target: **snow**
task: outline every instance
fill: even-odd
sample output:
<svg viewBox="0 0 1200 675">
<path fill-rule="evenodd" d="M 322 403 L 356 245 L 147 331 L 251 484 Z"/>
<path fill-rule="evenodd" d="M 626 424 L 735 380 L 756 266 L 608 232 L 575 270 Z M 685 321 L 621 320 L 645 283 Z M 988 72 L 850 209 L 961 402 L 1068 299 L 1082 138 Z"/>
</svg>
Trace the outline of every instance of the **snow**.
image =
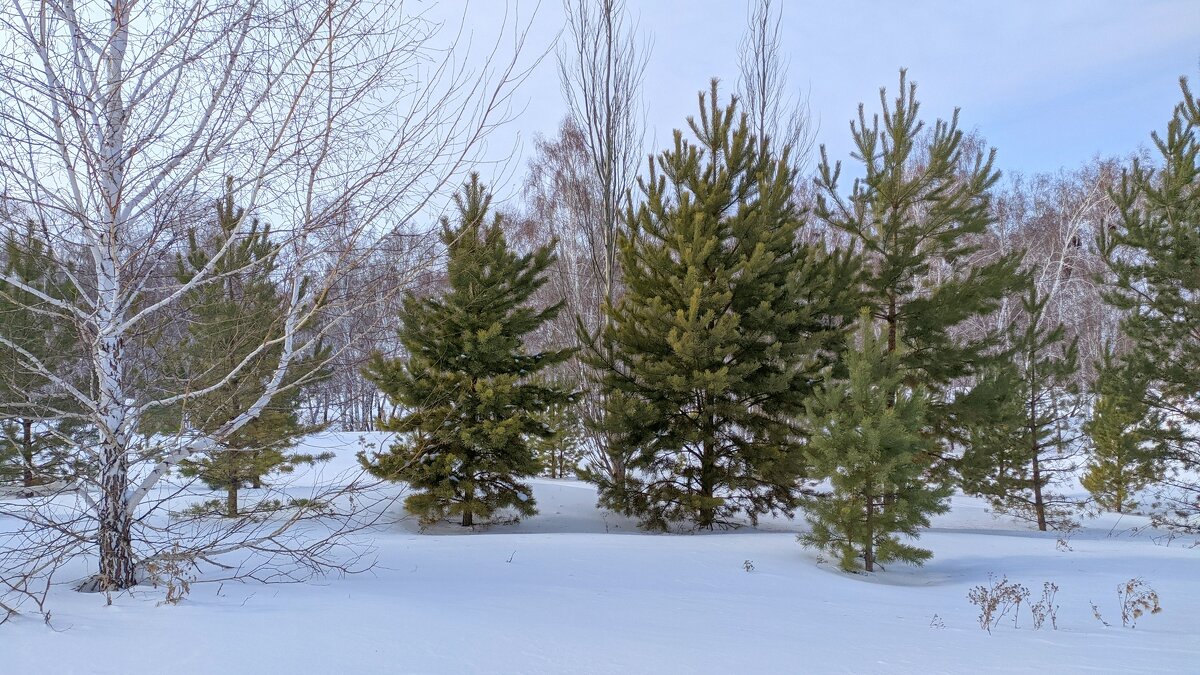
<svg viewBox="0 0 1200 675">
<path fill-rule="evenodd" d="M 1200 549 L 1193 538 L 1173 538 L 1145 528 L 1146 518 L 1110 515 L 1090 519 L 1060 547 L 1057 534 L 1032 531 L 1024 524 L 991 515 L 980 500 L 959 496 L 920 540 L 936 557 L 921 569 L 897 565 L 870 576 L 843 574 L 795 541 L 804 519 L 766 521 L 758 528 L 719 533 L 655 535 L 639 533 L 630 520 L 595 509 L 595 490 L 581 482 L 540 479 L 532 482 L 541 514 L 517 524 L 470 532 L 448 525 L 423 533 L 398 508 L 372 536 L 378 563 L 369 573 L 289 585 L 196 584 L 180 606 L 158 606 L 163 591 L 142 590 L 117 596 L 107 608 L 103 596 L 74 593 L 65 584 L 51 594 L 52 625 L 24 616 L 0 628 L 0 672 L 25 673 L 375 673 L 590 673 L 847 672 L 932 673 L 1057 671 L 1134 673 L 1196 672 L 1200 661 Z M 1025 584 L 1036 599 L 1045 580 L 1059 585 L 1059 630 L 1034 630 L 1027 608 L 988 634 L 979 628 L 967 592 L 993 575 Z M 354 467 L 360 439 L 386 446 L 382 434 L 324 434 L 305 443 L 305 451 L 335 450 L 339 456 L 328 464 L 297 472 L 297 495 L 310 483 Z M 1140 576 L 1160 594 L 1163 613 L 1141 618 L 1135 630 L 1121 627 L 1117 585 Z M 1093 617 L 1092 601 L 1112 626 L 1107 628 Z"/>
</svg>

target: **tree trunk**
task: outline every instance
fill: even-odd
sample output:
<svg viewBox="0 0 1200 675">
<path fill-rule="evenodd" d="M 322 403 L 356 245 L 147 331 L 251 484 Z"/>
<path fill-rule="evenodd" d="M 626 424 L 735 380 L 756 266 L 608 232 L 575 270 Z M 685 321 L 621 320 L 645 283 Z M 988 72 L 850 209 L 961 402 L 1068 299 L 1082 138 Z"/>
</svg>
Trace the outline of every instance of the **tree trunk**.
<svg viewBox="0 0 1200 675">
<path fill-rule="evenodd" d="M 888 303 L 888 313 L 886 318 L 887 328 L 887 352 L 889 356 L 897 353 L 899 345 L 898 341 L 899 325 L 897 297 L 893 294 L 889 294 Z M 871 518 L 874 506 L 873 499 L 869 499 L 867 506 L 867 532 L 868 540 L 865 551 L 865 568 L 868 572 L 873 571 L 874 556 L 873 549 L 873 536 Z M 888 410 L 895 409 L 899 393 L 898 388 L 887 392 L 887 398 L 886 405 Z M 880 506 L 884 508 L 891 506 L 896 498 L 896 492 L 886 492 L 880 496 L 881 502 Z"/>
<path fill-rule="evenodd" d="M 887 354 L 893 354 L 897 351 L 898 343 L 898 314 L 897 299 L 893 296 L 889 297 L 887 322 L 888 326 L 887 337 Z"/>
<path fill-rule="evenodd" d="M 100 459 L 100 494 L 98 533 L 99 553 L 99 578 L 102 590 L 123 590 L 136 585 L 135 560 L 131 539 L 133 515 L 130 505 L 129 447 L 130 405 L 125 389 L 126 377 L 123 340 L 115 330 L 123 318 L 119 293 L 119 278 L 115 261 L 101 254 L 98 278 L 99 296 L 102 300 L 98 307 L 93 355 L 98 404 L 94 413 L 101 438 Z"/>
<path fill-rule="evenodd" d="M 34 486 L 35 482 L 34 467 L 34 452 L 32 434 L 32 427 L 33 421 L 25 418 L 22 422 L 22 447 L 21 451 L 22 461 L 22 471 L 23 475 L 22 480 L 23 486 L 27 488 Z"/>
<path fill-rule="evenodd" d="M 866 501 L 866 508 L 864 530 L 865 534 L 863 542 L 864 548 L 864 568 L 866 572 L 873 572 L 874 568 L 873 524 L 874 506 L 874 496 L 868 495 Z"/>
<path fill-rule="evenodd" d="M 467 510 L 464 510 L 461 520 L 461 526 L 465 527 L 469 527 L 473 526 L 473 511 L 469 508 L 471 503 L 467 502 Z"/>
<path fill-rule="evenodd" d="M 604 443 L 605 451 L 610 461 L 612 481 L 622 496 L 622 501 L 627 501 L 628 487 L 627 472 L 625 458 L 621 455 L 620 451 L 613 452 L 613 447 L 605 438 Z"/>
<path fill-rule="evenodd" d="M 886 318 L 887 328 L 887 354 L 891 355 L 896 353 L 898 349 L 898 311 L 897 300 L 894 295 L 889 295 L 888 306 L 888 313 Z M 898 397 L 898 391 L 894 390 L 887 393 L 887 407 L 889 410 L 895 407 Z"/>
<path fill-rule="evenodd" d="M 1041 479 L 1040 464 L 1036 453 L 1032 459 L 1032 478 L 1034 497 L 1034 505 L 1039 531 L 1047 531 L 1047 525 Z"/>
<path fill-rule="evenodd" d="M 122 590 L 136 586 L 135 565 L 131 537 L 132 515 L 127 507 L 126 496 L 129 487 L 128 474 L 128 461 L 125 446 L 107 439 L 102 446 L 101 487 L 98 535 L 99 547 L 99 582 L 102 590 Z"/>
<path fill-rule="evenodd" d="M 1047 531 L 1044 500 L 1042 492 L 1042 482 L 1039 458 L 1040 449 L 1038 440 L 1037 411 L 1037 403 L 1039 394 L 1036 375 L 1033 364 L 1036 364 L 1036 354 L 1030 353 L 1029 357 L 1029 375 L 1031 387 L 1029 410 L 1029 420 L 1027 431 L 1030 435 L 1031 451 L 1032 488 L 1034 493 L 1034 507 L 1039 531 Z"/>
<path fill-rule="evenodd" d="M 715 508 L 711 505 L 715 490 L 715 465 L 714 451 L 709 443 L 705 443 L 702 455 L 702 462 L 700 478 L 700 492 L 705 501 L 699 512 L 698 527 L 712 530 L 715 523 Z M 715 422 L 711 425 L 715 428 Z"/>
<path fill-rule="evenodd" d="M 136 582 L 131 534 L 133 515 L 127 499 L 130 489 L 128 445 L 129 405 L 124 394 L 123 342 L 120 338 L 105 334 L 104 329 L 116 323 L 113 304 L 101 307 L 100 332 L 95 349 L 95 367 L 97 375 L 98 403 L 96 414 L 101 437 L 100 468 L 100 494 L 98 533 L 100 582 L 103 590 L 122 590 L 134 586 Z M 115 275 L 102 280 L 111 282 Z"/>
<path fill-rule="evenodd" d="M 127 113 L 123 99 L 124 57 L 128 43 L 131 3 L 112 3 L 111 31 L 104 54 L 106 77 L 102 107 L 98 172 L 103 220 L 92 224 L 92 256 L 96 266 L 96 303 L 93 366 L 96 377 L 97 403 L 95 415 L 101 438 L 100 484 L 101 488 L 98 529 L 100 582 L 103 590 L 123 590 L 136 585 L 134 552 L 131 541 L 132 514 L 128 497 L 130 490 L 128 443 L 128 427 L 132 423 L 127 395 L 122 325 L 127 308 L 122 291 L 120 258 L 126 224 L 122 220 L 121 202 L 125 179 Z"/>
<path fill-rule="evenodd" d="M 239 514 L 238 494 L 240 481 L 235 480 L 229 482 L 227 489 L 226 510 L 226 516 L 230 518 L 236 518 Z"/>
</svg>

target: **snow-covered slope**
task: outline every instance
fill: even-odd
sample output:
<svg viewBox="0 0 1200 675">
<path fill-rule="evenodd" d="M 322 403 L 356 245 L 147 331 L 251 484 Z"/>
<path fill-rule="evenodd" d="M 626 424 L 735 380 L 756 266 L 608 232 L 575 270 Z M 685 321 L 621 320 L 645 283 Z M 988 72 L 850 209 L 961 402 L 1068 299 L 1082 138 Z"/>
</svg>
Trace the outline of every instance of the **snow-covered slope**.
<svg viewBox="0 0 1200 675">
<path fill-rule="evenodd" d="M 181 606 L 155 606 L 162 592 L 120 596 L 107 608 L 102 597 L 59 589 L 51 600 L 53 629 L 27 617 L 0 628 L 0 673 L 830 673 L 1107 672 L 1135 673 L 1200 672 L 1200 551 L 1189 538 L 1167 541 L 1138 518 L 1103 517 L 1089 522 L 1062 547 L 1057 538 L 990 515 L 979 501 L 961 497 L 921 540 L 936 556 L 923 569 L 894 566 L 872 576 L 844 575 L 795 542 L 803 519 L 771 521 L 756 530 L 690 535 L 640 535 L 628 520 L 596 510 L 592 487 L 577 482 L 534 480 L 541 515 L 518 524 L 468 534 L 450 527 L 423 534 L 399 512 L 373 535 L 379 562 L 370 573 L 297 585 L 196 585 Z M 1037 597 L 1045 580 L 1059 585 L 1058 630 L 1033 630 L 1027 609 L 989 634 L 979 629 L 967 592 L 992 574 L 1025 584 Z M 1160 594 L 1164 612 L 1141 618 L 1136 629 L 1121 628 L 1116 588 L 1131 577 L 1141 577 Z M 315 471 L 336 472 L 353 466 L 359 434 L 327 434 L 309 444 L 338 451 L 339 459 Z M 1110 624 L 1107 628 L 1093 616 L 1093 601 Z"/>
</svg>

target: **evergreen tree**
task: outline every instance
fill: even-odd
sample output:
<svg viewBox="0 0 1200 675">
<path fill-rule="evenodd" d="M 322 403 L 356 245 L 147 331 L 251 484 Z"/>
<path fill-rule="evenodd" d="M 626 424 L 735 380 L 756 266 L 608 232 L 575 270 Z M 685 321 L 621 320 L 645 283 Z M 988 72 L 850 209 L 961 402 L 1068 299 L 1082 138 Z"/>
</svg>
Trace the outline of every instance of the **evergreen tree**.
<svg viewBox="0 0 1200 675">
<path fill-rule="evenodd" d="M 573 395 L 537 376 L 545 369 L 569 359 L 572 349 L 527 353 L 526 338 L 560 311 L 561 303 L 543 308 L 533 307 L 528 300 L 547 280 L 545 272 L 554 261 L 554 241 L 524 256 L 512 252 L 505 239 L 500 215 L 489 216 L 490 196 L 474 174 L 457 197 L 459 223 L 442 220 L 442 240 L 448 249 L 448 289 L 439 297 L 406 296 L 398 334 L 408 358 L 388 359 L 376 354 L 365 371 L 366 376 L 406 412 L 381 423 L 381 429 L 399 432 L 402 438 L 386 452 L 359 456 L 362 464 L 378 477 L 406 482 L 417 492 L 406 499 L 406 507 L 428 525 L 456 515 L 463 526 L 473 526 L 476 517 L 491 518 L 499 509 L 511 508 L 524 517 L 536 513 L 531 488 L 521 480 L 541 471 L 535 445 L 553 437 L 557 430 L 548 425 L 545 411 L 571 402 Z"/>
<path fill-rule="evenodd" d="M 990 498 L 995 510 L 1035 521 L 1040 531 L 1069 524 L 1071 502 L 1049 489 L 1075 467 L 1071 462 L 1078 437 L 1074 423 L 1078 417 L 1080 398 L 1074 375 L 1079 367 L 1076 341 L 1066 342 L 1063 324 L 1048 327 L 1045 312 L 1047 297 L 1039 296 L 1035 285 L 1030 284 L 1022 301 L 1023 326 L 1013 325 L 1013 360 L 1000 369 L 998 379 L 1007 395 L 993 401 L 994 411 L 980 424 L 969 428 L 967 448 L 962 463 L 964 491 Z"/>
<path fill-rule="evenodd" d="M 69 300 L 74 289 L 67 279 L 53 273 L 56 268 L 45 245 L 30 223 L 22 235 L 10 230 L 4 244 L 4 267 L 7 274 L 16 277 L 25 288 L 0 280 L 0 482 L 16 481 L 26 488 L 69 476 L 73 469 L 65 451 L 79 435 L 83 426 L 78 404 L 62 386 L 29 365 L 28 355 L 49 366 L 55 376 L 77 385 L 74 365 L 80 358 L 78 334 L 73 325 L 29 288 L 52 298 Z"/>
<path fill-rule="evenodd" d="M 852 256 L 826 254 L 824 246 L 801 241 L 803 223 L 793 195 L 793 175 L 787 149 L 773 157 L 769 143 L 753 138 L 734 101 L 723 107 L 714 80 L 709 94 L 700 93 L 700 118 L 688 120 L 695 142 L 675 131 L 673 147 L 651 160 L 649 177 L 639 181 L 645 203 L 626 211 L 631 231 L 620 239 L 620 255 L 625 294 L 605 310 L 610 314 L 599 340 L 590 342 L 586 358 L 601 374 L 599 384 L 605 391 L 607 434 L 632 454 L 626 485 L 600 484 L 601 504 L 639 518 L 646 527 L 661 529 L 685 520 L 701 528 L 730 525 L 735 514 L 744 513 L 753 523 L 760 514 L 794 508 L 799 474 L 797 417 L 821 370 L 838 348 L 854 308 L 849 296 L 856 270 Z"/>
<path fill-rule="evenodd" d="M 1111 193 L 1119 213 L 1119 222 L 1108 230 L 1101 229 L 1100 244 L 1114 279 L 1105 299 L 1125 314 L 1121 326 L 1131 348 L 1121 356 L 1127 377 L 1147 383 L 1143 399 L 1146 414 L 1142 428 L 1149 446 L 1156 448 L 1164 468 L 1163 480 L 1171 510 L 1162 517 L 1166 524 L 1189 530 L 1200 530 L 1200 419 L 1200 331 L 1200 191 L 1200 105 L 1183 78 L 1181 85 L 1183 100 L 1176 107 L 1165 136 L 1152 135 L 1162 165 L 1156 169 L 1137 161 L 1123 175 L 1118 188 Z"/>
<path fill-rule="evenodd" d="M 870 310 L 863 310 L 860 320 L 859 346 L 845 353 L 848 375 L 844 380 L 827 375 L 823 386 L 806 403 L 806 420 L 813 433 L 804 451 L 815 479 L 829 479 L 832 489 L 831 494 L 808 498 L 804 507 L 813 531 L 800 537 L 801 542 L 837 555 L 842 570 L 855 571 L 860 563 L 866 572 L 874 571 L 876 565 L 896 560 L 920 565 L 932 555 L 929 551 L 904 543 L 898 535 L 917 536 L 917 528 L 928 526 L 930 516 L 946 512 L 950 488 L 925 481 L 921 458 L 933 443 L 926 432 L 927 400 L 925 390 L 904 385 L 903 353 L 889 350 L 886 331 L 876 329 Z"/>
<path fill-rule="evenodd" d="M 1000 306 L 1003 299 L 1023 288 L 1019 252 L 981 263 L 969 263 L 992 219 L 989 192 L 1000 176 L 993 168 L 995 150 L 986 154 L 966 148 L 956 109 L 950 122 L 938 120 L 928 132 L 920 118 L 915 89 L 901 69 L 898 96 L 890 107 L 884 90 L 879 94 L 883 112 L 868 123 L 862 104 L 852 131 L 865 176 L 856 180 L 848 199 L 839 194 L 840 162 L 831 165 L 823 147 L 819 169 L 816 213 L 823 222 L 845 233 L 866 261 L 865 301 L 874 319 L 884 324 L 886 351 L 898 355 L 906 386 L 922 386 L 929 394 L 929 432 L 942 442 L 958 440 L 967 421 L 987 419 L 992 412 L 984 392 L 951 395 L 951 386 L 978 377 L 999 360 L 1002 330 L 992 330 L 979 339 L 963 339 L 954 333 L 967 322 L 988 315 Z M 936 463 L 945 445 L 930 446 L 930 461 Z"/>
<path fill-rule="evenodd" d="M 145 423 L 150 430 L 195 432 L 205 435 L 220 435 L 220 448 L 181 463 L 181 474 L 199 478 L 212 489 L 226 491 L 224 516 L 237 517 L 244 511 L 238 500 L 241 488 L 262 486 L 267 475 L 292 472 L 297 465 L 328 460 L 331 454 L 316 456 L 289 451 L 299 438 L 318 429 L 300 422 L 296 406 L 303 388 L 328 375 L 318 366 L 327 357 L 327 349 L 291 363 L 285 372 L 283 386 L 256 418 L 228 436 L 221 430 L 263 395 L 271 377 L 276 373 L 284 346 L 277 340 L 283 332 L 281 309 L 285 304 L 273 276 L 278 248 L 271 240 L 269 226 L 261 226 L 256 218 L 250 221 L 248 231 L 239 232 L 248 216 L 235 206 L 231 179 L 223 197 L 216 202 L 216 228 L 209 237 L 190 230 L 187 255 L 178 258 L 176 275 L 180 283 L 188 283 L 195 274 L 212 264 L 211 282 L 198 285 L 183 295 L 181 304 L 187 315 L 187 328 L 181 344 L 167 361 L 172 383 L 180 393 L 206 391 L 153 415 Z M 226 374 L 237 373 L 223 383 Z"/>
<path fill-rule="evenodd" d="M 1146 381 L 1124 370 L 1109 351 L 1104 356 L 1097 385 L 1096 397 L 1091 416 L 1083 428 L 1091 439 L 1092 449 L 1081 483 L 1101 508 L 1121 513 L 1126 513 L 1138 507 L 1134 494 L 1161 479 L 1161 464 L 1143 425 L 1148 416 L 1146 403 Z"/>
<path fill-rule="evenodd" d="M 565 478 L 578 475 L 585 454 L 581 439 L 583 428 L 576 405 L 570 402 L 561 402 L 547 406 L 543 412 L 545 424 L 553 431 L 552 435 L 544 438 L 534 437 L 531 441 L 544 475 L 551 478 Z M 573 389 L 560 381 L 554 385 L 561 389 Z"/>
</svg>

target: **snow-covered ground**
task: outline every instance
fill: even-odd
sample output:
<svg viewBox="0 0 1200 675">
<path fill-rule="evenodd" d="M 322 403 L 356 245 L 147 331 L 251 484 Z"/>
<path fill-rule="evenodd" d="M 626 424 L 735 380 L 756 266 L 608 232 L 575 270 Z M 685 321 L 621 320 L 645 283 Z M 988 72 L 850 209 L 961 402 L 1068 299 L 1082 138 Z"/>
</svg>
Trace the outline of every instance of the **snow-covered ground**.
<svg viewBox="0 0 1200 675">
<path fill-rule="evenodd" d="M 896 565 L 871 576 L 842 574 L 795 541 L 804 519 L 769 521 L 757 529 L 707 534 L 658 535 L 640 534 L 629 520 L 596 510 L 594 489 L 574 481 L 534 480 L 540 515 L 517 524 L 467 534 L 451 527 L 424 534 L 398 509 L 372 536 L 378 562 L 370 573 L 290 585 L 197 585 L 179 606 L 156 606 L 162 591 L 120 595 L 106 608 L 103 597 L 58 588 L 51 599 L 52 628 L 30 617 L 0 627 L 0 673 L 835 673 L 1112 672 L 1200 673 L 1200 549 L 1193 538 L 1169 538 L 1141 527 L 1145 518 L 1106 516 L 1090 520 L 1061 547 L 1056 533 L 1041 534 L 1011 520 L 994 518 L 979 500 L 959 496 L 921 540 L 936 556 L 922 569 Z M 1017 628 L 1008 620 L 989 634 L 980 629 L 967 595 L 971 587 L 987 582 L 989 574 L 1025 584 L 1037 599 L 1045 580 L 1058 584 L 1058 629 L 1033 630 L 1028 610 L 1022 607 Z M 1160 594 L 1163 612 L 1142 618 L 1135 629 L 1122 628 L 1116 588 L 1131 577 L 1141 577 Z M 358 434 L 325 434 L 309 444 L 341 452 L 332 464 L 296 476 L 299 482 L 352 466 Z M 1093 615 L 1093 601 L 1112 627 L 1105 627 Z"/>
</svg>

